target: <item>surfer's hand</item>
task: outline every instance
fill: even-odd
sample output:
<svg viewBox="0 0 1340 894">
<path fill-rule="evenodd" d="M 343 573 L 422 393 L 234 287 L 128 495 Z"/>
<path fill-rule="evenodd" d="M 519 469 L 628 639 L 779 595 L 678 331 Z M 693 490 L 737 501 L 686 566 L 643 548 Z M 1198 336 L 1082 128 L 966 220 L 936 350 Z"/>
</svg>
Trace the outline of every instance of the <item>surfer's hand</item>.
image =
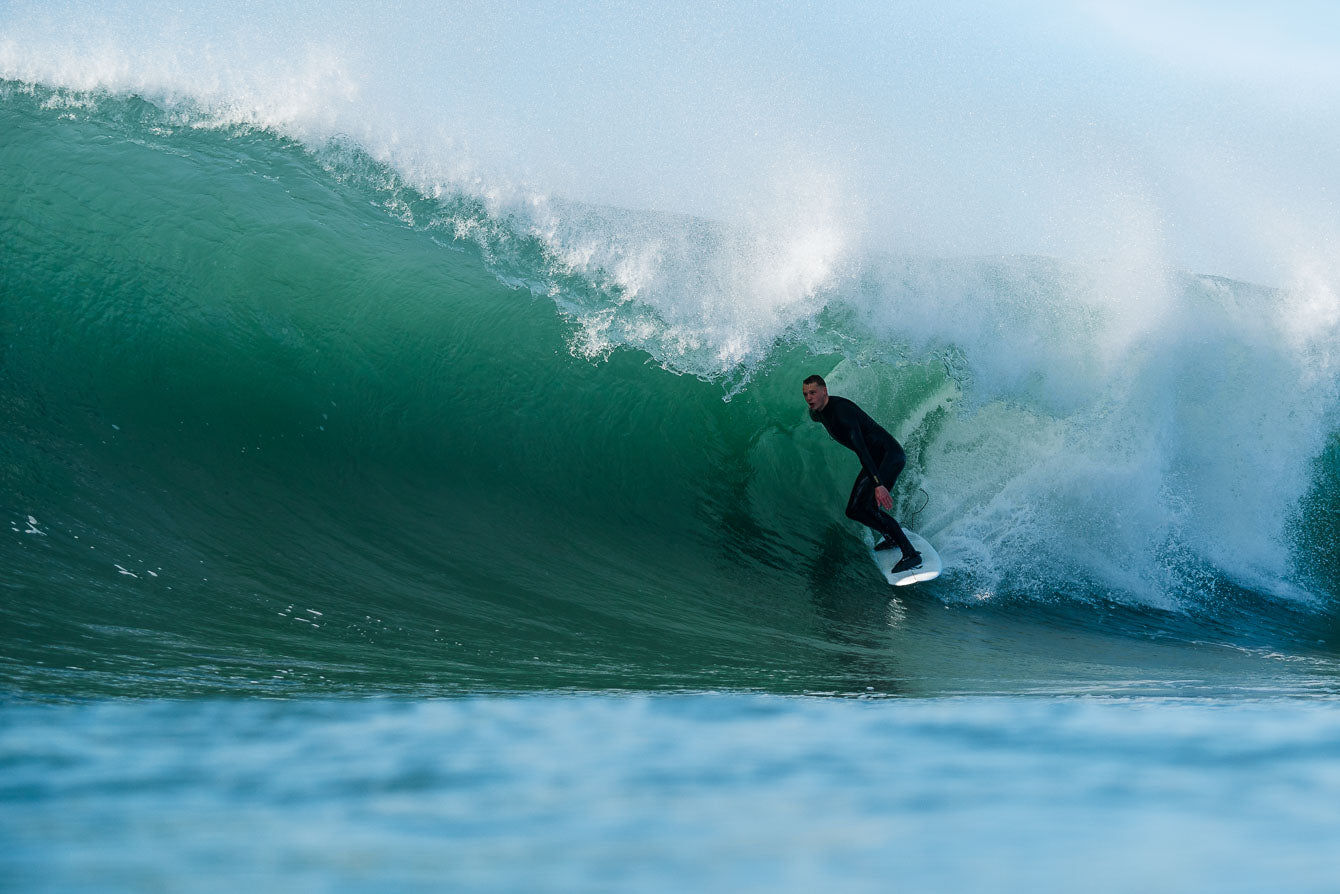
<svg viewBox="0 0 1340 894">
<path fill-rule="evenodd" d="M 890 494 L 887 488 L 881 485 L 876 488 L 875 495 L 878 505 L 886 511 L 892 511 L 893 507 L 893 502 Z"/>
</svg>

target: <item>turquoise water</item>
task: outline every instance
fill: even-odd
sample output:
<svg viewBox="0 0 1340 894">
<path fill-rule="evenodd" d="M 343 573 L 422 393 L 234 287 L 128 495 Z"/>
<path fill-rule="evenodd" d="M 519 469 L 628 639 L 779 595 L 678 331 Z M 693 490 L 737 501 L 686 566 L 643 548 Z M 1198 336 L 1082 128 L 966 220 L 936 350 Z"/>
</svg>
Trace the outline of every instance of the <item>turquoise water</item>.
<svg viewBox="0 0 1340 894">
<path fill-rule="evenodd" d="M 133 701 L 8 706 L 0 740 L 5 848 L 0 863 L 15 891 L 300 889 L 305 890 L 663 891 L 965 890 L 1331 891 L 1340 863 L 1332 842 L 1340 831 L 1340 714 L 1331 701 L 999 698 L 868 701 L 701 694 L 674 696 L 529 696 L 400 701 L 243 700 Z"/>
<path fill-rule="evenodd" d="M 18 890 L 817 890 L 1334 890 L 1340 719 L 1337 382 L 1322 294 L 1164 268 L 1136 275 L 1118 259 L 1083 263 L 1029 255 L 935 257 L 836 250 L 823 220 L 794 232 L 533 194 L 417 168 L 356 134 L 282 125 L 210 95 L 11 77 L 0 89 L 0 541 L 0 768 L 0 870 Z M 814 371 L 886 422 L 909 450 L 898 511 L 939 548 L 947 571 L 931 584 L 891 592 L 841 511 L 855 464 L 806 418 L 798 384 Z"/>
</svg>

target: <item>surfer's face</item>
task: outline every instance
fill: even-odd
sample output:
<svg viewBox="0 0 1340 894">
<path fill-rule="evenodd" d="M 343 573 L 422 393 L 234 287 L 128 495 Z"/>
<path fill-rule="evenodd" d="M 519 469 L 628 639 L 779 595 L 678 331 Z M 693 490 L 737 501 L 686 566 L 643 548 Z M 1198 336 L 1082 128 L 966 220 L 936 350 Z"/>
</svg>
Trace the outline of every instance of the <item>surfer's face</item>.
<svg viewBox="0 0 1340 894">
<path fill-rule="evenodd" d="M 815 384 L 804 384 L 802 390 L 803 395 L 806 402 L 811 411 L 819 411 L 823 409 L 828 400 L 828 392 L 826 387 Z"/>
</svg>

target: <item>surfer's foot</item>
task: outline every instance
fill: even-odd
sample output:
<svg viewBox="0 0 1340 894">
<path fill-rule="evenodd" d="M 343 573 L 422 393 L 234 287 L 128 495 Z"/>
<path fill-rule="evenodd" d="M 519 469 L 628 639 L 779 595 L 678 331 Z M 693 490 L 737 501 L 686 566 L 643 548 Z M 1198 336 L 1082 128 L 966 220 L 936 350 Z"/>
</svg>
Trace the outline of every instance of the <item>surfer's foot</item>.
<svg viewBox="0 0 1340 894">
<path fill-rule="evenodd" d="M 903 556 L 893 567 L 892 572 L 899 573 L 919 568 L 922 563 L 922 557 L 917 551 Z"/>
<path fill-rule="evenodd" d="M 884 551 L 895 547 L 896 545 L 892 538 L 885 536 L 874 548 L 875 551 Z"/>
</svg>

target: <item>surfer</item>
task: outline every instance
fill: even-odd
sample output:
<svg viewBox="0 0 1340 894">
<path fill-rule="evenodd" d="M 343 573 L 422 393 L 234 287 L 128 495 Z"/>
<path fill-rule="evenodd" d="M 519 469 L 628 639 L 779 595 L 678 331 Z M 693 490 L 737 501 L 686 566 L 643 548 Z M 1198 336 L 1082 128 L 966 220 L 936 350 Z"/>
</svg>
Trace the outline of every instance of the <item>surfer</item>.
<svg viewBox="0 0 1340 894">
<path fill-rule="evenodd" d="M 802 390 L 812 419 L 822 423 L 833 439 L 857 454 L 863 466 L 853 485 L 845 515 L 885 535 L 875 550 L 884 550 L 897 546 L 903 555 L 893 568 L 894 573 L 913 570 L 922 564 L 922 557 L 907 538 L 898 522 L 890 515 L 893 505 L 890 489 L 905 466 L 906 456 L 900 443 L 851 400 L 838 396 L 829 396 L 825 380 L 817 374 L 804 379 Z"/>
</svg>

